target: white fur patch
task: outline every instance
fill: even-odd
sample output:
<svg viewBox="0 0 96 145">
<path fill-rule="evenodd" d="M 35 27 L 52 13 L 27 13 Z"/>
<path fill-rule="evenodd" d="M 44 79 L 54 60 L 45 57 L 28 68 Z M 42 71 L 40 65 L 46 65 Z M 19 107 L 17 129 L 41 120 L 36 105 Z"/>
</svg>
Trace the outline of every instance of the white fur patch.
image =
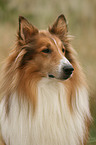
<svg viewBox="0 0 96 145">
<path fill-rule="evenodd" d="M 65 67 L 63 66 L 67 64 L 72 66 L 68 59 L 63 55 L 62 54 L 59 49 L 56 41 L 54 38 L 51 38 L 56 46 L 57 49 L 59 53 L 62 57 L 62 59 L 60 61 L 59 68 L 59 72 L 63 71 L 62 70 L 62 67 Z"/>
<path fill-rule="evenodd" d="M 71 64 L 66 57 L 62 56 L 64 57 L 60 60 L 60 64 L 62 65 L 66 64 L 70 64 L 71 66 Z"/>
<path fill-rule="evenodd" d="M 56 80 L 52 79 L 43 78 L 38 84 L 38 100 L 36 112 L 34 118 L 32 115 L 32 110 L 31 105 L 32 104 L 28 105 L 28 102 L 21 100 L 21 102 L 18 101 L 18 98 L 16 93 L 15 92 L 13 96 L 11 96 L 10 103 L 10 111 L 8 116 L 6 116 L 5 111 L 6 113 L 4 105 L 5 101 L 4 99 L 3 99 L 0 105 L 0 116 L 1 116 L 0 120 L 2 135 L 5 141 L 6 145 L 81 145 L 78 140 L 81 139 L 82 141 L 82 145 L 83 145 L 83 140 L 85 128 L 84 120 L 86 115 L 86 113 L 89 117 L 89 112 L 88 95 L 86 90 L 84 87 L 80 88 L 77 89 L 76 94 L 76 100 L 73 101 L 73 107 L 74 112 L 72 113 L 69 108 L 67 101 L 64 85 Z"/>
<path fill-rule="evenodd" d="M 57 49 L 60 55 L 63 56 L 59 49 L 56 41 L 55 38 L 51 38 L 56 46 Z"/>
</svg>

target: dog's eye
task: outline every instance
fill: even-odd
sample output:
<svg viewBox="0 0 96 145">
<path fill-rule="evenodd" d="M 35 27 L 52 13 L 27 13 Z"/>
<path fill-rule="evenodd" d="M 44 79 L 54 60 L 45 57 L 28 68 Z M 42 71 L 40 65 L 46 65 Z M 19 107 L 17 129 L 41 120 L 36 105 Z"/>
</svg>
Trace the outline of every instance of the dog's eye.
<svg viewBox="0 0 96 145">
<path fill-rule="evenodd" d="M 63 54 L 65 51 L 65 49 L 63 47 L 62 50 Z"/>
<path fill-rule="evenodd" d="M 45 49 L 43 49 L 42 52 L 45 53 L 51 53 L 51 49 L 47 48 Z"/>
</svg>

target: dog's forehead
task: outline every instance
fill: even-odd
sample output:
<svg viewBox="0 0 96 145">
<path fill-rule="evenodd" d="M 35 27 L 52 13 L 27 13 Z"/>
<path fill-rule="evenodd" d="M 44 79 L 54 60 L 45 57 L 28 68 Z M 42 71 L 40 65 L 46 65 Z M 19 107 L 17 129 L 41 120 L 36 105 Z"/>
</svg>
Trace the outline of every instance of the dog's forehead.
<svg viewBox="0 0 96 145">
<path fill-rule="evenodd" d="M 40 31 L 40 38 L 43 39 L 43 38 L 56 45 L 57 46 L 58 45 L 59 47 L 62 43 L 60 39 L 55 35 L 50 33 L 51 32 L 45 31 Z"/>
</svg>

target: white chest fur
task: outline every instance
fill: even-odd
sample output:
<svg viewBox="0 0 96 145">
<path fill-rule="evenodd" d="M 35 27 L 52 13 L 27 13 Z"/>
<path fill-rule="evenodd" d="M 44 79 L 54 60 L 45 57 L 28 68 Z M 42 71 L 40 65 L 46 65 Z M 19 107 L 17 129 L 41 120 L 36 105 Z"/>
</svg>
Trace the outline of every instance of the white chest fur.
<svg viewBox="0 0 96 145">
<path fill-rule="evenodd" d="M 4 105 L 4 98 L 2 101 L 0 105 L 0 110 L 1 120 L 0 120 L 2 135 L 7 145 L 79 145 L 80 143 L 79 142 L 81 138 L 82 143 L 80 144 L 83 144 L 84 131 L 85 131 L 84 117 L 86 114 L 89 115 L 88 97 L 87 92 L 83 87 L 77 90 L 76 95 L 76 105 L 75 107 L 73 102 L 73 104 L 74 112 L 71 114 L 69 107 L 67 103 L 66 94 L 64 87 L 64 85 L 54 80 L 54 81 L 46 79 L 43 79 L 39 82 L 38 87 L 38 100 L 36 112 L 34 118 L 32 115 L 32 110 L 31 105 L 30 105 L 26 102 L 23 101 L 19 102 L 18 101 L 16 93 L 15 92 L 13 96 L 11 96 L 10 103 L 10 111 L 8 117 L 6 117 Z"/>
</svg>

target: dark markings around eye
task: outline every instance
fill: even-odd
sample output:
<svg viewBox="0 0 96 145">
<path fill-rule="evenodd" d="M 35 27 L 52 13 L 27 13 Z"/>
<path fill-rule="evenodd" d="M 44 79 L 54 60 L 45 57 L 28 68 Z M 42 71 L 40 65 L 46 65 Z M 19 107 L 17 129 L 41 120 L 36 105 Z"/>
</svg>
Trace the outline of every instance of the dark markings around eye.
<svg viewBox="0 0 96 145">
<path fill-rule="evenodd" d="M 45 49 L 43 49 L 42 52 L 45 53 L 51 53 L 52 52 L 51 49 L 47 48 Z"/>
</svg>

